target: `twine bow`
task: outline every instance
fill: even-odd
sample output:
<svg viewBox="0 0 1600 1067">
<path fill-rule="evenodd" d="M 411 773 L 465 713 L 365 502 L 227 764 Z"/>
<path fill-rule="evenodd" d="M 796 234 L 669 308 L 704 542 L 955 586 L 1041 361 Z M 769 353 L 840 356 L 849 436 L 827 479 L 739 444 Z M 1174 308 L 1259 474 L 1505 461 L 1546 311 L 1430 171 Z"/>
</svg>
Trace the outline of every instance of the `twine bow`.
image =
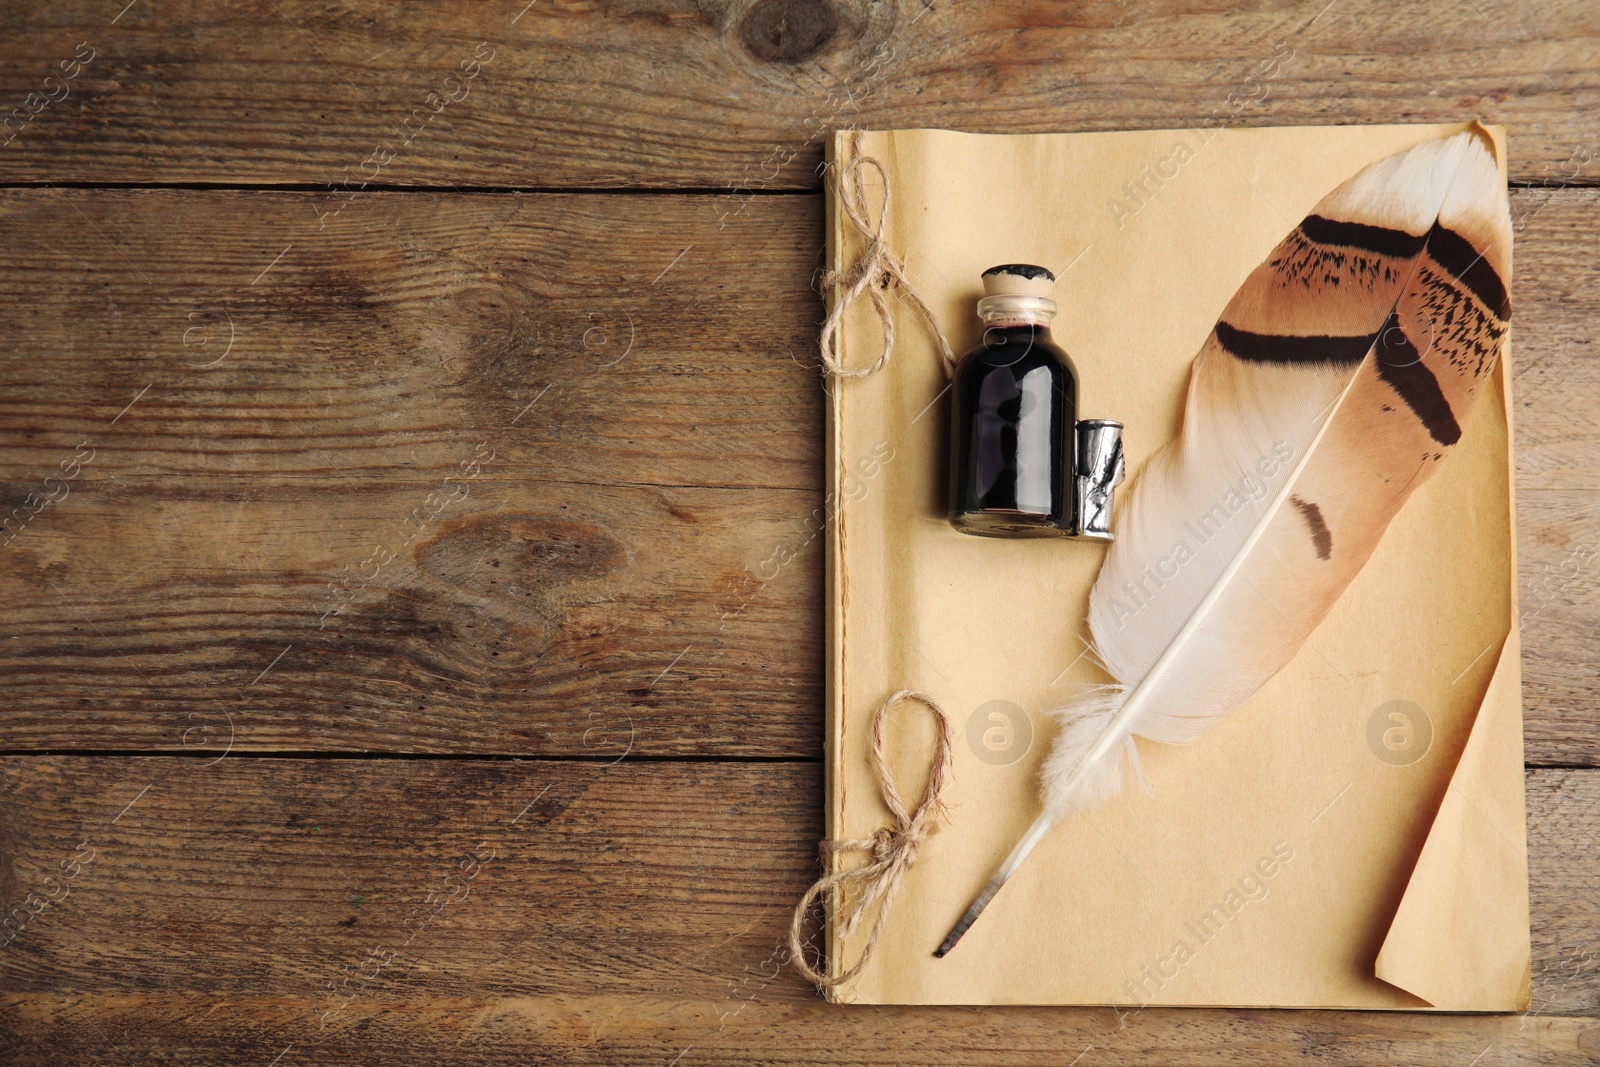
<svg viewBox="0 0 1600 1067">
<path fill-rule="evenodd" d="M 900 690 L 885 700 L 874 716 L 871 760 L 883 801 L 892 815 L 892 825 L 879 828 L 870 839 L 821 841 L 818 849 L 826 866 L 840 854 L 861 853 L 870 857 L 862 867 L 823 876 L 808 889 L 793 914 L 789 940 L 790 953 L 797 970 L 820 988 L 834 988 L 854 978 L 863 968 L 875 947 L 903 877 L 916 861 L 920 847 L 936 827 L 943 810 L 941 795 L 946 786 L 952 754 L 951 727 L 947 716 L 931 698 L 915 690 Z M 889 711 L 902 700 L 920 703 L 933 714 L 940 730 L 923 797 L 915 809 L 908 813 L 883 754 L 883 728 Z M 802 942 L 806 914 L 819 896 L 839 888 L 840 914 L 835 914 L 840 943 L 849 938 L 864 917 L 876 907 L 876 918 L 856 964 L 833 978 L 817 971 L 808 963 Z M 850 889 L 860 890 L 851 901 Z"/>
<path fill-rule="evenodd" d="M 927 325 L 937 343 L 947 378 L 953 374 L 956 358 L 931 309 L 906 276 L 904 263 L 889 249 L 882 235 L 892 199 L 887 172 L 877 158 L 862 154 L 861 131 L 852 132 L 850 144 L 851 159 L 842 171 L 839 187 L 841 203 L 850 222 L 867 244 L 844 270 L 824 272 L 822 283 L 825 288 L 844 286 L 844 292 L 833 300 L 822 329 L 820 348 L 821 361 L 827 372 L 836 377 L 869 377 L 888 365 L 896 338 L 894 318 L 884 294 L 892 286 L 902 292 Z M 845 369 L 838 351 L 844 313 L 864 292 L 871 299 L 883 329 L 883 348 L 880 356 L 872 366 L 857 370 Z M 883 202 L 874 223 L 870 223 L 864 169 L 875 168 L 884 184 Z"/>
</svg>

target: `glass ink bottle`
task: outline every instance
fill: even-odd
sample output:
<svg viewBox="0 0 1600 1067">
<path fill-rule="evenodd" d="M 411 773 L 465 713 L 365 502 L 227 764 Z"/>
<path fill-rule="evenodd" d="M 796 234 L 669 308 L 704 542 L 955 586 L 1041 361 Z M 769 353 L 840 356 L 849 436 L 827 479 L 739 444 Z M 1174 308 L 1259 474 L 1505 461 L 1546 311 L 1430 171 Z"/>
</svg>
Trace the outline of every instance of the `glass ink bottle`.
<svg viewBox="0 0 1600 1067">
<path fill-rule="evenodd" d="M 984 327 L 982 341 L 959 362 L 953 376 L 949 522 L 962 533 L 994 537 L 1073 537 L 1110 541 L 1111 490 L 1122 480 L 1121 424 L 1105 420 L 1077 420 L 1078 374 L 1068 355 L 1052 340 L 1049 327 L 1057 308 L 1050 296 L 1055 278 L 1046 268 L 1021 263 L 992 267 L 982 275 L 985 293 L 976 306 Z"/>
</svg>

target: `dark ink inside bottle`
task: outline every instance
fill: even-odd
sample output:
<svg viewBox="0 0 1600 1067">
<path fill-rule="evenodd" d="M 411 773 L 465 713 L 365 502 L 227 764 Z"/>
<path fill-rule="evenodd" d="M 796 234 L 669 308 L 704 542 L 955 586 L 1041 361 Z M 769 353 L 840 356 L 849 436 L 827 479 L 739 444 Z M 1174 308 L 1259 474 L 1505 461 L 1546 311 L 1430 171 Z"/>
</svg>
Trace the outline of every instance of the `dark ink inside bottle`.
<svg viewBox="0 0 1600 1067">
<path fill-rule="evenodd" d="M 1057 307 L 1049 296 L 1055 277 L 1043 267 L 1014 264 L 992 268 L 982 275 L 986 294 L 978 303 L 978 314 L 985 327 L 981 343 L 959 361 L 952 383 L 953 399 L 950 522 L 960 532 L 993 537 L 1072 537 L 1077 531 L 1075 468 L 1078 378 L 1070 358 L 1051 338 L 1049 326 Z"/>
</svg>

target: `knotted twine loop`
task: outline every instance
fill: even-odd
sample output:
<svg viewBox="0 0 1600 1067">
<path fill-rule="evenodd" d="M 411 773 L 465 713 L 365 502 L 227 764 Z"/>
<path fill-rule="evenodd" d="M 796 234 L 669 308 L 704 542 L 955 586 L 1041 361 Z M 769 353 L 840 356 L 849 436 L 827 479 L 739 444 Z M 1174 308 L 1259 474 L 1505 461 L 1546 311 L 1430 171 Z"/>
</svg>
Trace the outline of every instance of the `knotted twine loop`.
<svg viewBox="0 0 1600 1067">
<path fill-rule="evenodd" d="M 900 690 L 887 698 L 874 715 L 871 759 L 883 800 L 892 817 L 892 825 L 880 828 L 870 839 L 826 840 L 818 845 L 825 867 L 840 854 L 861 853 L 870 857 L 867 863 L 851 870 L 823 876 L 809 888 L 794 911 L 788 944 L 796 969 L 819 988 L 832 988 L 852 980 L 863 968 L 873 952 L 904 875 L 916 861 L 921 845 L 936 828 L 943 809 L 941 796 L 947 784 L 952 756 L 952 735 L 949 719 L 932 698 L 918 691 Z M 884 756 L 884 725 L 890 710 L 901 701 L 919 702 L 934 715 L 940 731 L 922 799 L 914 810 L 908 813 Z M 849 938 L 863 918 L 876 907 L 876 917 L 857 963 L 834 978 L 812 969 L 802 945 L 805 917 L 816 899 L 838 888 L 841 915 L 835 915 L 840 943 Z M 860 890 L 851 903 L 851 889 Z"/>
<path fill-rule="evenodd" d="M 845 291 L 834 300 L 822 327 L 820 348 L 821 362 L 829 375 L 851 378 L 872 376 L 888 365 L 896 338 L 895 322 L 884 293 L 894 285 L 922 317 L 938 345 L 947 379 L 954 373 L 955 356 L 930 307 L 906 276 L 904 263 L 888 247 L 882 234 L 891 204 L 891 188 L 886 170 L 877 158 L 862 154 L 862 134 L 853 130 L 850 141 L 851 158 L 840 176 L 839 189 L 846 215 L 867 245 L 844 270 L 824 272 L 822 283 L 825 288 L 843 286 Z M 838 348 L 845 312 L 865 293 L 870 298 L 882 326 L 883 344 L 881 355 L 871 367 L 855 370 L 845 368 L 839 355 Z M 884 186 L 883 202 L 874 224 L 869 222 L 868 199 L 864 171 L 869 167 L 877 171 Z"/>
</svg>

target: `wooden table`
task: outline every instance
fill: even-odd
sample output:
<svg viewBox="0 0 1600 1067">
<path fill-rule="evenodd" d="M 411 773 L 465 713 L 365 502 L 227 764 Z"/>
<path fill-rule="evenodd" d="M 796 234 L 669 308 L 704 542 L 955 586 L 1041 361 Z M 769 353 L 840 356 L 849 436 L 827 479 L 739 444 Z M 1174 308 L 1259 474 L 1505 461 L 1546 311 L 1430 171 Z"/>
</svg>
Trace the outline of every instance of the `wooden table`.
<svg viewBox="0 0 1600 1067">
<path fill-rule="evenodd" d="M 921 0 L 683 0 L 360 3 L 59 0 L 0 11 L 0 295 L 0 510 L 9 514 L 0 552 L 0 903 L 12 911 L 0 957 L 0 1063 L 196 1064 L 1301 1063 L 1550 1064 L 1600 1061 L 1600 605 L 1600 377 L 1592 344 L 1600 313 L 1600 8 L 1581 2 L 1315 0 L 1261 5 Z M 943 126 L 992 132 L 1459 119 L 1476 115 L 1510 126 L 1516 222 L 1516 401 L 1533 941 L 1533 1011 L 1522 1017 L 1243 1010 L 833 1008 L 777 963 L 790 908 L 816 870 L 821 768 L 821 396 L 815 353 L 821 254 L 820 143 L 837 126 Z M 794 558 L 769 582 L 751 572 L 784 546 Z"/>
</svg>

